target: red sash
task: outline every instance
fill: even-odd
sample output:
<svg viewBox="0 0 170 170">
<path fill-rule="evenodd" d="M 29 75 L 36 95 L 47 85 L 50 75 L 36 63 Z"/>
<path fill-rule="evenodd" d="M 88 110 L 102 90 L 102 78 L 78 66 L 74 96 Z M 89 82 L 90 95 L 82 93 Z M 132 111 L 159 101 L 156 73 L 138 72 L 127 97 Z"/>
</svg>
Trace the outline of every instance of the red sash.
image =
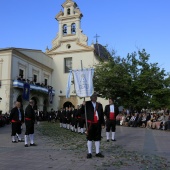
<svg viewBox="0 0 170 170">
<path fill-rule="evenodd" d="M 98 118 L 96 114 L 96 112 L 94 112 L 94 123 L 97 123 L 98 122 Z"/>
<path fill-rule="evenodd" d="M 17 123 L 21 121 L 17 121 L 12 119 L 11 122 L 13 123 Z"/>
<path fill-rule="evenodd" d="M 115 120 L 115 113 L 114 112 L 110 112 L 110 120 Z"/>
<path fill-rule="evenodd" d="M 29 118 L 25 118 L 25 120 L 32 120 Z"/>
</svg>

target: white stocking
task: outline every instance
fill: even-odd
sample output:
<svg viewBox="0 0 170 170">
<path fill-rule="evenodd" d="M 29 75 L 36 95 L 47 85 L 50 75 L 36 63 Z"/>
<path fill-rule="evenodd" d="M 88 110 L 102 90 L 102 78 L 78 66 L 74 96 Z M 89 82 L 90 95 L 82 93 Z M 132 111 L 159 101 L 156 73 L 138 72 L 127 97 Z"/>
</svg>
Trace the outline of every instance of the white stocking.
<svg viewBox="0 0 170 170">
<path fill-rule="evenodd" d="M 87 140 L 89 141 L 87 141 L 88 153 L 90 153 L 91 155 L 92 151 L 92 141 Z"/>
</svg>

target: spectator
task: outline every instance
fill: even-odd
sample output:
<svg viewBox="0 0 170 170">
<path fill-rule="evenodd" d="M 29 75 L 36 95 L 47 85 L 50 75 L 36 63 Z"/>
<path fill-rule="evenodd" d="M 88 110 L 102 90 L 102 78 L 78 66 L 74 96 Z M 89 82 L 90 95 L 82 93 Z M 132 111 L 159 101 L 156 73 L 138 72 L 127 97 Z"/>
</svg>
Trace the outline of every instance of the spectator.
<svg viewBox="0 0 170 170">
<path fill-rule="evenodd" d="M 129 122 L 128 123 L 129 128 L 131 126 L 132 127 L 136 127 L 136 123 L 138 116 L 138 114 L 136 113 L 134 114 L 133 114 Z"/>
<path fill-rule="evenodd" d="M 142 115 L 141 126 L 139 127 L 145 128 L 146 127 L 147 117 L 146 113 L 143 113 Z"/>
<path fill-rule="evenodd" d="M 152 123 L 152 128 L 155 129 L 160 129 L 160 125 L 162 121 L 163 123 L 164 117 L 162 112 L 159 116 L 158 114 L 158 117 L 156 121 Z"/>
<path fill-rule="evenodd" d="M 127 126 L 128 126 L 128 124 L 131 118 L 131 116 L 132 115 L 128 114 L 125 116 L 125 120 L 124 125 Z"/>
</svg>

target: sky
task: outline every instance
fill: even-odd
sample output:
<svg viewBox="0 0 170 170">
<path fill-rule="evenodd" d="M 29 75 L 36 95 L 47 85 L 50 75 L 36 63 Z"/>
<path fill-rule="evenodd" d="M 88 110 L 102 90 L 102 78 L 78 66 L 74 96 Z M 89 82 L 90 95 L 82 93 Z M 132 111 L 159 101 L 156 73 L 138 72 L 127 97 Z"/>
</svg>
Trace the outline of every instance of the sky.
<svg viewBox="0 0 170 170">
<path fill-rule="evenodd" d="M 166 72 L 170 72 L 170 0 L 75 0 L 83 15 L 81 22 L 81 28 L 88 37 L 88 45 L 91 45 L 92 42 L 96 43 L 95 34 L 99 35 L 98 42 L 99 43 L 105 46 L 106 45 L 109 50 L 115 50 L 117 56 L 126 57 L 128 53 L 132 53 L 139 50 L 145 49 L 148 55 L 150 53 L 150 63 L 158 63 L 158 65 L 161 69 L 165 69 Z M 10 47 L 34 49 L 45 51 L 46 47 L 52 48 L 52 40 L 56 37 L 58 30 L 58 22 L 55 17 L 63 7 L 61 6 L 66 0 L 0 0 L 0 48 L 6 48 Z"/>
</svg>

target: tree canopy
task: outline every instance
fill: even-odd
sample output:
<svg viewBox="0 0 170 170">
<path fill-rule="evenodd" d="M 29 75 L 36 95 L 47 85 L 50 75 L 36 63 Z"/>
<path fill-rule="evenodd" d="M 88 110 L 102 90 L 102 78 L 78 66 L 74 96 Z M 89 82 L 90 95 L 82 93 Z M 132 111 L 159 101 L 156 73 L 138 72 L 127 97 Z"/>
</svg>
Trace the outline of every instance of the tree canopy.
<svg viewBox="0 0 170 170">
<path fill-rule="evenodd" d="M 155 109 L 169 107 L 170 105 L 170 77 L 168 73 L 166 73 L 164 69 L 159 68 L 158 63 L 149 63 L 150 55 L 146 53 L 145 49 L 128 54 L 126 58 L 122 58 L 115 55 L 114 50 L 110 58 L 106 61 L 102 61 L 97 65 L 96 65 L 94 77 L 94 85 L 95 89 L 101 96 L 105 98 L 114 97 L 116 102 L 120 105 L 124 106 L 126 108 L 130 108 L 131 110 L 135 110 L 139 111 L 144 108 L 151 108 Z"/>
</svg>

